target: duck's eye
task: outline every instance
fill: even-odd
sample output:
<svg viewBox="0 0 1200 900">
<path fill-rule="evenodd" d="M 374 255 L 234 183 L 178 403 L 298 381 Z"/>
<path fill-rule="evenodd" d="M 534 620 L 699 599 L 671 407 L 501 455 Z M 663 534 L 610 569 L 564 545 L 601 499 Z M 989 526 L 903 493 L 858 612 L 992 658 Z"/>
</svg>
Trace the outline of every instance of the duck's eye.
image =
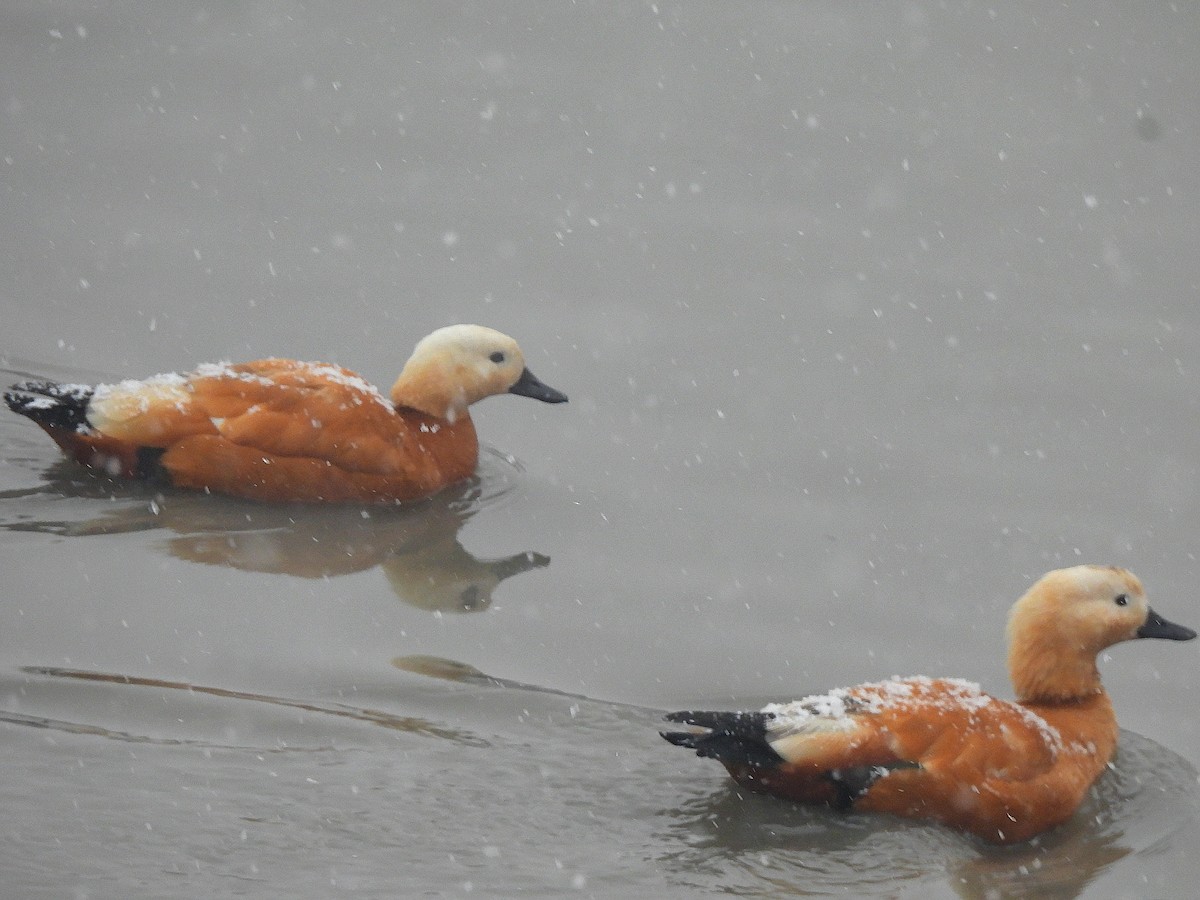
<svg viewBox="0 0 1200 900">
<path fill-rule="evenodd" d="M 505 361 L 505 354 L 500 351 L 496 351 L 491 353 L 489 358 L 493 363 L 500 364 Z"/>
<path fill-rule="evenodd" d="M 1116 596 L 1114 601 L 1117 605 L 1122 607 L 1127 605 L 1129 599 L 1127 594 L 1122 593 Z"/>
</svg>

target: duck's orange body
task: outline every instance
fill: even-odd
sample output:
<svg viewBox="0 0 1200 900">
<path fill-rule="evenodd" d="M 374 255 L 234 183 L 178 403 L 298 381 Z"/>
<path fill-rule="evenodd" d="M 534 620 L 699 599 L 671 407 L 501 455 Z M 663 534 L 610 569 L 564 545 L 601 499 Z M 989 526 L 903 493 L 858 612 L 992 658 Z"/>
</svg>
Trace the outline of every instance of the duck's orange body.
<svg viewBox="0 0 1200 900">
<path fill-rule="evenodd" d="M 351 371 L 325 364 L 270 359 L 237 365 L 206 365 L 187 375 L 170 375 L 94 388 L 33 383 L 18 386 L 5 397 L 13 409 L 35 420 L 72 459 L 117 478 L 162 474 L 174 485 L 269 501 L 400 502 L 423 498 L 472 475 L 478 459 L 478 440 L 467 407 L 481 397 L 503 392 L 520 393 L 550 402 L 563 402 L 567 397 L 533 379 L 512 339 L 478 326 L 454 326 L 435 333 L 420 344 L 393 389 L 391 402 Z"/>
<path fill-rule="evenodd" d="M 1125 570 L 1086 566 L 1047 574 L 1014 608 L 1010 624 L 1010 669 L 1019 700 L 1010 703 L 982 693 L 977 686 L 957 679 L 897 678 L 743 713 L 684 712 L 671 714 L 667 719 L 706 728 L 708 732 L 670 732 L 664 738 L 722 762 L 738 784 L 800 802 L 935 820 L 1000 844 L 1022 841 L 1069 819 L 1115 752 L 1119 727 L 1096 670 L 1096 653 L 1117 641 L 1143 636 L 1190 640 L 1196 633 L 1163 620 L 1149 609 L 1139 582 Z"/>
<path fill-rule="evenodd" d="M 838 692 L 848 710 L 846 727 L 818 739 L 805 735 L 806 749 L 798 759 L 765 769 L 735 764 L 729 770 L 742 785 L 804 802 L 936 820 L 998 842 L 1022 841 L 1070 817 L 1113 753 L 1117 737 L 1116 720 L 1106 694 L 1101 693 L 1064 711 L 1048 707 L 1037 710 L 991 698 L 969 683 L 944 679 L 898 679 Z M 830 772 L 846 773 L 843 778 L 831 777 Z"/>
</svg>

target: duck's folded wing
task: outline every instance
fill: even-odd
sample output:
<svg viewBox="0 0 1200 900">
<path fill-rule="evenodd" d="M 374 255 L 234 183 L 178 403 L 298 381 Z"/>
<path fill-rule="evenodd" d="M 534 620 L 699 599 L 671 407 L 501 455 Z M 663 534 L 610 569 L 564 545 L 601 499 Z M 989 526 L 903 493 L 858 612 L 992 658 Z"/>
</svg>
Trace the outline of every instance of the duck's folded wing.
<svg viewBox="0 0 1200 900">
<path fill-rule="evenodd" d="M 221 437 L 233 443 L 283 457 L 323 459 L 346 471 L 373 474 L 393 474 L 409 464 L 403 444 L 404 429 L 391 404 L 363 379 L 340 367 L 283 360 L 266 360 L 239 366 L 193 381 L 196 398 L 209 412 Z"/>
<path fill-rule="evenodd" d="M 665 739 L 722 762 L 739 781 L 802 800 L 848 804 L 884 779 L 906 781 L 921 777 L 972 782 L 994 778 L 1033 779 L 1051 769 L 1060 745 L 1057 733 L 1041 719 L 1017 705 L 994 699 L 968 683 L 949 680 L 893 680 L 804 698 L 789 704 L 772 704 L 760 711 L 745 713 L 670 713 L 668 720 L 707 729 L 702 732 L 667 732 Z"/>
<path fill-rule="evenodd" d="M 918 694 L 912 701 L 879 711 L 876 729 L 896 757 L 913 760 L 912 767 L 890 769 L 850 799 L 856 809 L 934 819 L 1002 843 L 1023 840 L 1070 817 L 1095 775 L 1094 761 L 1066 746 L 1056 729 L 1025 707 L 972 692 L 943 692 Z"/>
<path fill-rule="evenodd" d="M 101 433 L 142 446 L 170 447 L 190 437 L 209 435 L 277 457 L 320 459 L 348 472 L 385 474 L 396 471 L 402 463 L 403 430 L 391 405 L 372 387 L 352 372 L 335 366 L 269 358 L 247 364 L 202 366 L 189 376 L 166 376 L 108 387 L 94 399 L 89 415 Z"/>
<path fill-rule="evenodd" d="M 873 713 L 866 717 L 881 743 L 899 758 L 915 760 L 924 772 L 972 782 L 987 780 L 1028 781 L 1044 775 L 1053 767 L 1063 747 L 1059 733 L 1040 717 L 1018 704 L 990 697 L 971 683 L 948 679 L 891 681 L 859 692 L 858 701 Z"/>
</svg>

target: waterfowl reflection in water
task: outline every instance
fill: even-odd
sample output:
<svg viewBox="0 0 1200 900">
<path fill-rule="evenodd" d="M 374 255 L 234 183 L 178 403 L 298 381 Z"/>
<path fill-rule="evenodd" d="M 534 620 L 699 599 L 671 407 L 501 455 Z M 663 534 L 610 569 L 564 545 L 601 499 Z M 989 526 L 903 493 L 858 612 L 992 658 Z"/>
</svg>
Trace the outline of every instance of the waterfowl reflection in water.
<svg viewBox="0 0 1200 900">
<path fill-rule="evenodd" d="M 260 504 L 227 497 L 207 497 L 184 491 L 154 491 L 140 484 L 117 485 L 62 463 L 52 469 L 48 486 L 4 492 L 0 499 L 8 499 L 0 529 L 16 532 L 38 532 L 77 538 L 161 530 L 171 536 L 150 544 L 181 560 L 250 572 L 277 574 L 309 579 L 327 579 L 380 568 L 393 592 L 405 603 L 432 612 L 477 612 L 490 608 L 495 590 L 508 578 L 550 565 L 550 557 L 530 549 L 498 557 L 481 557 L 465 548 L 459 537 L 466 524 L 506 502 L 520 486 L 518 462 L 484 446 L 477 476 L 422 503 L 399 506 Z M 110 501 L 97 513 L 91 505 L 77 506 L 86 516 L 72 519 L 64 509 L 62 519 L 36 518 L 25 513 L 21 500 L 40 501 L 47 495 L 105 498 Z"/>
</svg>

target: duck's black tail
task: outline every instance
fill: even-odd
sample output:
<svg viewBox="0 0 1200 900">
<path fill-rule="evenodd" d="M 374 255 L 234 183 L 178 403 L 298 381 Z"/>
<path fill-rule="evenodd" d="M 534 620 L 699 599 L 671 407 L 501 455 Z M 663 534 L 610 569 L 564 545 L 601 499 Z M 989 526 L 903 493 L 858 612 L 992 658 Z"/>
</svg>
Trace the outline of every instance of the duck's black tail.
<svg viewBox="0 0 1200 900">
<path fill-rule="evenodd" d="M 761 769 L 774 768 L 785 760 L 772 749 L 767 739 L 767 724 L 774 718 L 773 714 L 761 712 L 728 712 L 680 711 L 665 715 L 667 721 L 709 729 L 705 732 L 659 732 L 671 744 L 695 750 L 698 756 L 714 759 L 722 763 Z"/>
<path fill-rule="evenodd" d="M 710 712 L 684 711 L 667 714 L 666 720 L 709 729 L 705 732 L 660 732 L 661 736 L 673 744 L 695 750 L 698 756 L 712 758 L 726 765 L 739 783 L 751 785 L 760 773 L 774 769 L 786 761 L 771 746 L 767 737 L 768 724 L 774 719 L 774 714 L 761 712 Z M 806 802 L 820 802 L 840 810 L 847 810 L 880 779 L 897 770 L 921 768 L 917 761 L 896 760 L 880 764 L 839 766 L 822 773 L 817 777 L 827 785 L 823 791 L 811 784 L 805 789 L 803 795 L 788 795 Z"/>
<path fill-rule="evenodd" d="M 12 386 L 3 396 L 10 409 L 29 418 L 44 428 L 53 428 L 68 431 L 88 432 L 87 408 L 94 391 L 93 387 L 80 384 L 63 384 L 47 381 L 27 381 Z"/>
</svg>

